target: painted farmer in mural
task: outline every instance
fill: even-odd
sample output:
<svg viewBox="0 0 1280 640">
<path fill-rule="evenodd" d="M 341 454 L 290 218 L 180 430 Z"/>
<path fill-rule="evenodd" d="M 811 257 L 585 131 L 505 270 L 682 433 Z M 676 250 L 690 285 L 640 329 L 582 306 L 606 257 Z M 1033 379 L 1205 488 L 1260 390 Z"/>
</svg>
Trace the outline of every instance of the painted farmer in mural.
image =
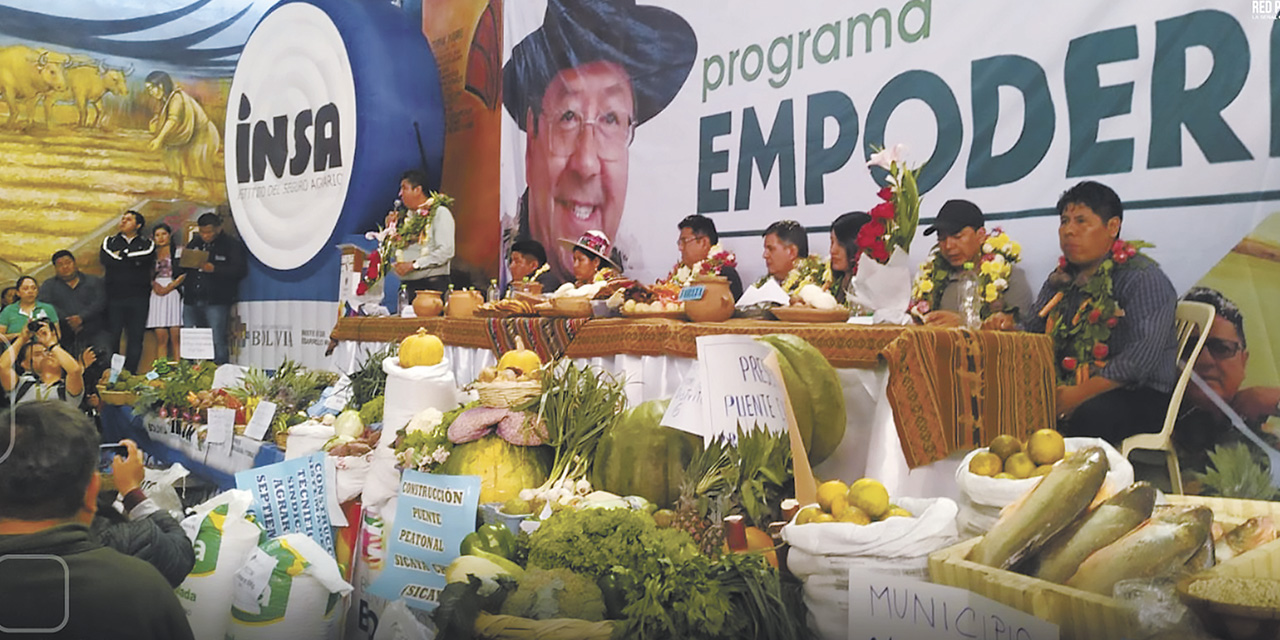
<svg viewBox="0 0 1280 640">
<path fill-rule="evenodd" d="M 698 45 L 693 30 L 679 15 L 662 8 L 636 5 L 634 0 L 549 0 L 543 25 L 516 45 L 504 70 L 503 101 L 509 113 L 526 135 L 526 190 L 519 205 L 515 240 L 532 239 L 551 249 L 548 262 L 561 280 L 572 280 L 572 253 L 559 239 L 577 239 L 590 230 L 602 230 L 609 238 L 616 238 L 626 198 L 629 164 L 629 146 L 637 128 L 664 109 L 680 90 L 694 63 Z M 625 247 L 613 256 L 625 263 Z"/>
<path fill-rule="evenodd" d="M 221 141 L 219 132 L 198 101 L 175 85 L 168 73 L 154 70 L 145 80 L 146 92 L 160 105 L 148 128 L 155 134 L 148 146 L 151 151 L 161 150 L 164 164 L 178 191 L 183 190 L 186 179 L 194 179 L 214 199 L 220 199 L 222 176 L 217 163 L 217 154 Z"/>
</svg>

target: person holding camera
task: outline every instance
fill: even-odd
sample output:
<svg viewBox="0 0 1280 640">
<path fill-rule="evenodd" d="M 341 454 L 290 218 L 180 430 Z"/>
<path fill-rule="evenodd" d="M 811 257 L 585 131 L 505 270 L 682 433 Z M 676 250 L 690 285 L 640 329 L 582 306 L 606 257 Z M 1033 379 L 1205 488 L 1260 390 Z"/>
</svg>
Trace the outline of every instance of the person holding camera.
<svg viewBox="0 0 1280 640">
<path fill-rule="evenodd" d="M 7 342 L 11 342 L 17 338 L 31 321 L 42 319 L 52 320 L 55 324 L 59 321 L 56 309 L 50 304 L 38 301 L 39 286 L 35 278 L 29 275 L 22 275 L 17 282 L 18 300 L 0 309 L 0 325 L 4 325 L 4 337 Z"/>
<path fill-rule="evenodd" d="M 28 402 L 42 400 L 59 400 L 79 408 L 84 394 L 83 367 L 92 363 L 95 357 L 91 348 L 86 348 L 82 358 L 86 361 L 84 365 L 64 349 L 59 343 L 55 320 L 41 318 L 30 322 L 27 326 L 0 356 L 0 384 L 6 393 L 13 393 L 13 406 Z M 17 363 L 22 366 L 22 374 L 18 373 Z"/>
</svg>

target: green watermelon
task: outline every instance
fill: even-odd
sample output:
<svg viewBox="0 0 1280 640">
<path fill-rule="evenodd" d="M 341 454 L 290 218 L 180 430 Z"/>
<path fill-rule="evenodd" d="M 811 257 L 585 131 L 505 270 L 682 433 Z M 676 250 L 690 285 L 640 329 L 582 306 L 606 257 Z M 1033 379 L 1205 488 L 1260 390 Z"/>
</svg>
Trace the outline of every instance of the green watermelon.
<svg viewBox="0 0 1280 640">
<path fill-rule="evenodd" d="M 594 461 L 592 483 L 594 487 L 620 495 L 640 495 L 661 508 L 672 506 L 678 497 L 685 469 L 694 455 L 702 446 L 701 439 L 690 433 L 658 425 L 670 401 L 665 399 L 645 402 L 633 408 L 619 418 L 598 443 Z"/>
<path fill-rule="evenodd" d="M 455 445 L 446 461 L 438 467 L 437 473 L 452 475 L 475 475 L 481 478 L 480 503 L 503 502 L 516 497 L 522 489 L 539 487 L 547 481 L 554 456 L 553 450 L 546 446 L 520 446 L 511 444 L 496 435 L 490 435 L 476 441 Z"/>
<path fill-rule="evenodd" d="M 807 449 L 810 463 L 816 465 L 829 457 L 842 441 L 846 427 L 846 414 L 843 392 L 835 370 L 819 350 L 803 339 L 791 334 L 770 334 L 757 338 L 773 348 L 779 354 L 779 363 L 796 418 L 798 430 Z"/>
</svg>

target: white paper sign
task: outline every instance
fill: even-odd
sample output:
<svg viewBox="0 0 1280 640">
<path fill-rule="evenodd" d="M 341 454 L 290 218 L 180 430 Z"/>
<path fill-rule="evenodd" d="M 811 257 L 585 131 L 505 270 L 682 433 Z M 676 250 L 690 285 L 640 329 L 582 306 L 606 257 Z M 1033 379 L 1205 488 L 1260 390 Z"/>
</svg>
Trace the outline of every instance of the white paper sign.
<svg viewBox="0 0 1280 640">
<path fill-rule="evenodd" d="M 212 328 L 182 328 L 180 336 L 180 358 L 194 360 L 214 360 L 214 353 Z"/>
<path fill-rule="evenodd" d="M 123 354 L 112 354 L 110 361 L 110 367 L 109 382 L 113 383 L 117 381 L 119 375 L 123 368 L 126 358 Z"/>
<path fill-rule="evenodd" d="M 264 400 L 259 402 L 250 419 L 245 431 L 245 435 L 256 440 L 263 440 L 274 418 L 277 408 L 276 403 Z"/>
<path fill-rule="evenodd" d="M 758 425 L 776 433 L 787 433 L 784 384 L 765 366 L 764 361 L 771 352 L 771 347 L 749 336 L 729 335 L 699 336 L 696 340 L 703 381 L 703 398 L 710 434 L 736 434 L 739 425 L 746 429 Z"/>
<path fill-rule="evenodd" d="M 702 387 L 703 379 L 700 361 L 686 374 L 662 418 L 660 425 L 674 428 L 705 438 L 710 435 L 706 420 L 706 409 L 703 405 Z"/>
<path fill-rule="evenodd" d="M 1058 640 L 1059 626 L 963 589 L 933 584 L 906 577 L 876 574 L 865 570 L 851 569 L 849 573 L 849 640 Z"/>
<path fill-rule="evenodd" d="M 227 408 L 215 408 L 207 409 L 208 422 L 206 432 L 206 444 L 209 450 L 223 457 L 230 457 L 232 450 L 232 443 L 234 436 L 234 430 L 235 410 Z"/>
<path fill-rule="evenodd" d="M 255 614 L 260 613 L 259 598 L 266 589 L 270 578 L 277 564 L 277 560 L 259 547 L 255 547 L 251 552 L 246 562 L 234 576 L 234 592 L 233 602 L 234 606 L 248 613 Z"/>
</svg>

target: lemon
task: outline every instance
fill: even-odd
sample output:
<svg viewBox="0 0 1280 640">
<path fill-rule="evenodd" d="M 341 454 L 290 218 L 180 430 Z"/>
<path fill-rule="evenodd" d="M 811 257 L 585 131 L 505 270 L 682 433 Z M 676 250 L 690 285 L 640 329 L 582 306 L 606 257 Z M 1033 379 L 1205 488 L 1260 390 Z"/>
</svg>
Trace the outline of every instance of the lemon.
<svg viewBox="0 0 1280 640">
<path fill-rule="evenodd" d="M 903 517 L 912 518 L 915 516 L 909 511 L 901 507 L 894 507 L 887 512 L 884 517 L 886 519 L 890 517 Z"/>
<path fill-rule="evenodd" d="M 848 506 L 843 511 L 836 519 L 840 522 L 851 523 L 862 525 L 870 524 L 871 520 L 867 513 L 855 506 Z"/>
<path fill-rule="evenodd" d="M 991 477 L 1001 472 L 1003 467 L 1002 460 L 997 454 L 987 451 L 975 454 L 970 460 L 968 467 L 969 472 L 979 475 Z"/>
<path fill-rule="evenodd" d="M 1000 457 L 1001 460 L 1007 460 L 1010 456 L 1023 450 L 1023 445 L 1018 439 L 1011 435 L 998 435 L 990 442 L 989 451 Z"/>
<path fill-rule="evenodd" d="M 796 514 L 795 523 L 798 525 L 807 524 L 815 521 L 815 517 L 824 513 L 819 507 L 812 505 L 803 508 Z"/>
<path fill-rule="evenodd" d="M 846 494 L 841 494 L 833 497 L 829 511 L 829 512 L 839 520 L 842 516 L 843 512 L 850 508 Z"/>
<path fill-rule="evenodd" d="M 835 517 L 828 513 L 824 512 L 820 512 L 813 517 L 812 523 L 823 523 L 836 522 Z"/>
<path fill-rule="evenodd" d="M 819 485 L 817 492 L 817 501 L 819 508 L 829 513 L 833 513 L 832 506 L 833 501 L 836 496 L 847 494 L 848 486 L 840 480 L 830 480 Z"/>
<path fill-rule="evenodd" d="M 1016 478 L 1026 478 L 1031 476 L 1037 466 L 1026 453 L 1019 452 L 1012 455 L 1005 461 L 1004 470 Z"/>
<path fill-rule="evenodd" d="M 889 495 L 887 489 L 878 481 L 868 478 L 862 478 L 854 483 L 848 490 L 848 503 L 860 509 L 873 518 L 880 518 L 889 509 Z"/>
<path fill-rule="evenodd" d="M 1047 475 L 1053 469 L 1054 465 L 1050 464 L 1051 465 L 1038 465 L 1032 474 L 1032 477 L 1039 477 Z"/>
<path fill-rule="evenodd" d="M 1011 474 L 1007 472 L 1001 472 L 992 477 L 995 479 L 1018 479 Z"/>
<path fill-rule="evenodd" d="M 1026 450 L 1032 461 L 1039 465 L 1051 464 L 1062 459 L 1065 454 L 1065 443 L 1061 434 L 1055 430 L 1046 428 L 1034 432 L 1028 439 Z"/>
</svg>

